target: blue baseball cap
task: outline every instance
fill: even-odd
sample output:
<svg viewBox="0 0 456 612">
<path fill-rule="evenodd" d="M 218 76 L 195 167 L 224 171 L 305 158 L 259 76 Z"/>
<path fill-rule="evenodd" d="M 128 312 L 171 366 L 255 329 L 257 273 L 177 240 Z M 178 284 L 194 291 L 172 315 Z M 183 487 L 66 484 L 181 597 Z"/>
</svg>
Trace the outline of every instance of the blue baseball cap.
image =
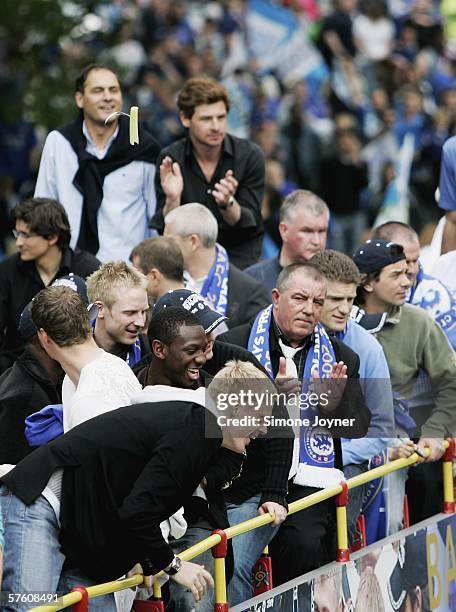
<svg viewBox="0 0 456 612">
<path fill-rule="evenodd" d="M 367 273 L 379 271 L 384 267 L 402 260 L 406 259 L 402 246 L 393 242 L 381 240 L 368 240 L 356 250 L 352 258 L 361 273 Z"/>
<path fill-rule="evenodd" d="M 206 334 L 210 333 L 221 323 L 228 320 L 228 318 L 209 307 L 202 296 L 192 291 L 185 289 L 177 289 L 179 290 L 170 291 L 159 298 L 154 305 L 153 316 L 167 307 L 181 307 L 189 311 L 197 317 L 204 329 Z"/>
</svg>

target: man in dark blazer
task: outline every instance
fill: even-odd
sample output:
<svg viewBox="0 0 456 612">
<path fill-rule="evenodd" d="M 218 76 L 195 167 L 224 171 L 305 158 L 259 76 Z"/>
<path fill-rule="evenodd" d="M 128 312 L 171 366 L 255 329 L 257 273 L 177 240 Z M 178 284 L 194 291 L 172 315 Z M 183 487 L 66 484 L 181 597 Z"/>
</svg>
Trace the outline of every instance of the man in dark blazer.
<svg viewBox="0 0 456 612">
<path fill-rule="evenodd" d="M 174 236 L 183 252 L 185 270 L 184 277 L 186 287 L 202 295 L 212 308 L 229 318 L 228 324 L 231 328 L 247 322 L 255 317 L 258 312 L 270 302 L 270 298 L 266 290 L 256 281 L 232 264 L 226 251 L 217 241 L 218 232 L 217 221 L 211 211 L 201 204 L 191 203 L 173 210 L 165 218 L 164 236 Z"/>
<path fill-rule="evenodd" d="M 286 363 L 286 376 L 305 379 L 307 358 L 314 350 L 316 333 L 323 333 L 317 327 L 326 292 L 325 279 L 314 265 L 307 263 L 290 265 L 281 272 L 272 295 L 272 308 L 261 313 L 253 324 L 247 324 L 233 329 L 219 337 L 220 341 L 224 340 L 250 349 L 258 356 L 268 343 L 269 366 L 272 376 L 278 375 L 285 356 L 289 361 L 289 348 L 296 354 L 292 357 L 294 372 L 290 372 Z M 365 436 L 370 420 L 370 413 L 364 401 L 358 379 L 359 356 L 337 339 L 329 339 L 334 355 L 332 370 L 329 377 L 337 380 L 327 383 L 331 393 L 329 409 L 318 406 L 319 415 L 331 414 L 334 418 L 353 419 L 352 425 L 348 427 L 336 422 L 329 429 L 333 443 L 334 467 L 327 470 L 322 467 L 317 468 L 318 476 L 307 464 L 297 460 L 305 439 L 299 439 L 299 450 L 290 472 L 288 503 L 307 496 L 322 488 L 343 480 L 341 446 L 339 437 L 355 438 Z M 326 563 L 333 559 L 335 548 L 330 540 L 334 534 L 334 500 L 328 500 L 303 511 L 287 517 L 270 545 L 273 561 L 274 584 L 280 584 Z M 242 476 L 227 493 L 227 499 L 233 506 L 227 505 L 230 522 L 245 502 L 241 493 L 243 485 Z M 238 558 L 236 546 L 241 544 L 234 542 L 234 555 Z M 261 325 L 263 334 L 254 335 Z"/>
<path fill-rule="evenodd" d="M 201 566 L 179 560 L 165 540 L 160 529 L 160 523 L 176 512 L 191 495 L 210 470 L 222 445 L 236 452 L 243 453 L 250 439 L 263 431 L 261 423 L 246 428 L 230 426 L 230 419 L 239 409 L 219 405 L 217 398 L 226 391 L 233 392 L 233 370 L 240 390 L 251 387 L 252 365 L 242 378 L 242 363 L 237 362 L 221 371 L 207 390 L 215 402 L 207 409 L 195 402 L 180 400 L 143 403 L 118 409 L 85 422 L 26 457 L 17 467 L 2 478 L 3 486 L 0 493 L 9 513 L 32 512 L 31 506 L 36 505 L 51 475 L 63 467 L 61 502 L 61 542 L 67 569 L 77 569 L 90 579 L 98 581 L 111 580 L 127 572 L 138 562 L 146 578 L 164 570 L 175 580 L 192 591 L 197 602 L 213 579 Z M 5 553 L 13 555 L 14 537 L 7 539 Z M 261 406 L 254 415 L 270 414 L 270 408 Z M 268 383 L 263 375 L 263 391 Z M 223 423 L 217 418 L 224 415 Z M 269 391 L 275 392 L 271 384 Z"/>
</svg>

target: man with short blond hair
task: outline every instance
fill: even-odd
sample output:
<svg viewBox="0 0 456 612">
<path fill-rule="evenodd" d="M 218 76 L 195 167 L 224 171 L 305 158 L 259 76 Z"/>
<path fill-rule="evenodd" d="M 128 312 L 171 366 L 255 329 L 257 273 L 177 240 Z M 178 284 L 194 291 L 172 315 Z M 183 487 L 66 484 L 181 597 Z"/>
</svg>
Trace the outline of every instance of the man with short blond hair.
<svg viewBox="0 0 456 612">
<path fill-rule="evenodd" d="M 282 240 L 282 247 L 278 256 L 260 262 L 246 269 L 246 272 L 258 281 L 270 292 L 275 287 L 278 276 L 283 268 L 291 264 L 307 261 L 315 254 L 325 249 L 329 222 L 330 212 L 325 202 L 311 191 L 299 189 L 292 192 L 284 200 L 280 210 L 279 230 Z"/>
<path fill-rule="evenodd" d="M 147 293 L 148 279 L 138 270 L 122 261 L 115 261 L 104 264 L 87 279 L 87 292 L 89 301 L 98 307 L 98 312 L 94 327 L 94 338 L 98 345 L 107 351 L 121 357 L 132 367 L 140 360 L 144 340 L 142 335 L 147 321 L 147 312 L 149 308 Z"/>
</svg>

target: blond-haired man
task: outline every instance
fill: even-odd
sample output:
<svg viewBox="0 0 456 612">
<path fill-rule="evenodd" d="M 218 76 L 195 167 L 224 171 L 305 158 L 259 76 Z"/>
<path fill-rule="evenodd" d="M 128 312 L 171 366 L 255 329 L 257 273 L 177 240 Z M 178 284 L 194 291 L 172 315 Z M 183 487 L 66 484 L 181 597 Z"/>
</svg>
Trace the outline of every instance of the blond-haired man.
<svg viewBox="0 0 456 612">
<path fill-rule="evenodd" d="M 113 261 L 104 264 L 87 279 L 87 290 L 89 301 L 98 307 L 98 312 L 94 326 L 94 338 L 96 343 L 106 351 L 122 358 L 132 367 L 139 361 L 144 350 L 142 333 L 147 323 L 147 312 L 149 308 L 147 292 L 148 281 L 146 277 L 136 269 L 122 261 Z"/>
</svg>

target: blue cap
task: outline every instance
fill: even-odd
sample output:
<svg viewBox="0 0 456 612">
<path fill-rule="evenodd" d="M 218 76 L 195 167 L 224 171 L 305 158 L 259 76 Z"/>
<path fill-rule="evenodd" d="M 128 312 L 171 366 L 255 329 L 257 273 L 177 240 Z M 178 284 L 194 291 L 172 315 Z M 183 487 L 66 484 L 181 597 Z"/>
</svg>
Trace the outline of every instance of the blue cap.
<svg viewBox="0 0 456 612">
<path fill-rule="evenodd" d="M 405 259 L 404 251 L 402 246 L 393 242 L 381 240 L 368 240 L 357 249 L 353 256 L 353 260 L 361 273 L 365 273 L 376 272 L 389 265 Z"/>
<path fill-rule="evenodd" d="M 153 315 L 168 307 L 181 307 L 187 310 L 196 316 L 205 330 L 206 335 L 210 333 L 221 323 L 227 320 L 227 317 L 210 308 L 204 300 L 202 296 L 192 291 L 185 289 L 177 289 L 179 290 L 170 291 L 159 298 L 154 306 Z"/>
</svg>

